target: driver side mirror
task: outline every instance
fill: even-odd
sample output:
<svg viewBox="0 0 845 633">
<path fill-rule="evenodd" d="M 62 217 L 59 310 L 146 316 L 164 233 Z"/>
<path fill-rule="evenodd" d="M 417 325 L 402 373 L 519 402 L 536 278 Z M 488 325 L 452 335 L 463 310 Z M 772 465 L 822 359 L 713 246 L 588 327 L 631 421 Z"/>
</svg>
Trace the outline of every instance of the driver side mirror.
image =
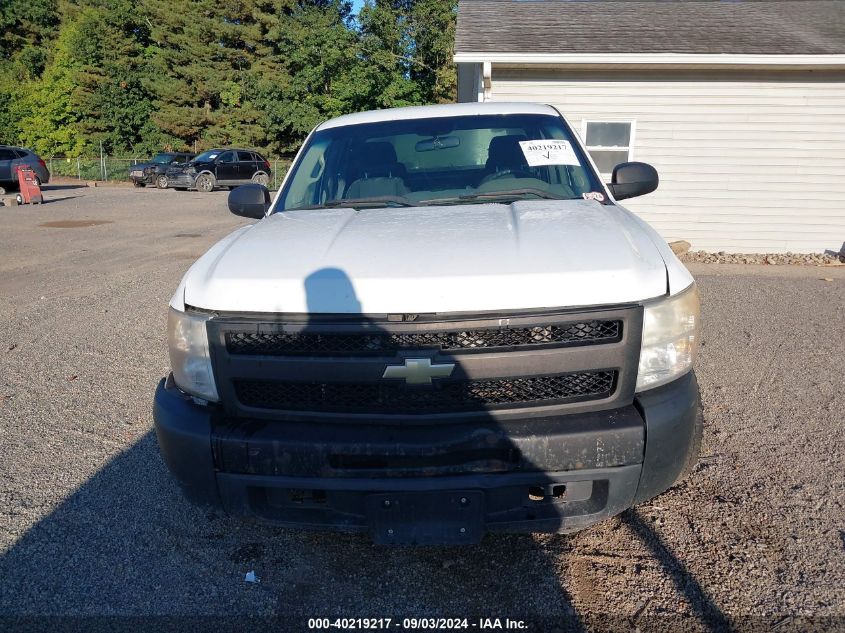
<svg viewBox="0 0 845 633">
<path fill-rule="evenodd" d="M 657 171 L 650 164 L 639 162 L 626 162 L 618 165 L 613 169 L 611 182 L 608 187 L 616 200 L 621 200 L 636 197 L 650 193 L 657 189 L 659 181 Z"/>
<path fill-rule="evenodd" d="M 271 198 L 269 190 L 264 185 L 254 184 L 248 184 L 237 187 L 230 192 L 228 198 L 228 206 L 230 211 L 234 214 L 243 217 L 255 219 L 260 219 L 264 217 L 271 204 Z"/>
</svg>

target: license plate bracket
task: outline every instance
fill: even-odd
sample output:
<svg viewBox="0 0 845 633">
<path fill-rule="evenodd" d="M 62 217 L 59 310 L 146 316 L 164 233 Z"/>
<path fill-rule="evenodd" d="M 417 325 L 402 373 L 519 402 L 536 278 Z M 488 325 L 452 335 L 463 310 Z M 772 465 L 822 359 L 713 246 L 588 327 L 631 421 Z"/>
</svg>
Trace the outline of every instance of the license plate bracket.
<svg viewBox="0 0 845 633">
<path fill-rule="evenodd" d="M 484 494 L 480 491 L 456 491 L 382 493 L 369 495 L 366 500 L 368 520 L 374 542 L 379 544 L 438 545 L 479 543 L 484 534 Z"/>
</svg>

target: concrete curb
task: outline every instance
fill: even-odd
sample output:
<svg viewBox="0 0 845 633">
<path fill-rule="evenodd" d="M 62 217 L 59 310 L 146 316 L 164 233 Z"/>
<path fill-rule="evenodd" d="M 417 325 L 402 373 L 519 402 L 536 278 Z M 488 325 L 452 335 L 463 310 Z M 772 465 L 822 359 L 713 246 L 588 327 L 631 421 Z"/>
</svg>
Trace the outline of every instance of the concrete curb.
<svg viewBox="0 0 845 633">
<path fill-rule="evenodd" d="M 117 187 L 131 187 L 133 186 L 131 182 L 117 181 L 85 181 L 86 186 L 90 188 Z"/>
</svg>

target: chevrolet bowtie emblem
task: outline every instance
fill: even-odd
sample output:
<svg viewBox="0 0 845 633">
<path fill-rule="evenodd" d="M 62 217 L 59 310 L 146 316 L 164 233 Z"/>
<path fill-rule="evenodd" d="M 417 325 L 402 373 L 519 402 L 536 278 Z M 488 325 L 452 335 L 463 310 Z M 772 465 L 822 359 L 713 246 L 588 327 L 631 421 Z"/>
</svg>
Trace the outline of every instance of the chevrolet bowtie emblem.
<svg viewBox="0 0 845 633">
<path fill-rule="evenodd" d="M 406 358 L 403 365 L 388 365 L 384 370 L 383 378 L 404 378 L 407 384 L 420 385 L 424 384 L 428 385 L 432 385 L 432 378 L 445 378 L 452 374 L 455 365 L 451 363 L 437 364 L 432 364 L 430 358 Z"/>
</svg>

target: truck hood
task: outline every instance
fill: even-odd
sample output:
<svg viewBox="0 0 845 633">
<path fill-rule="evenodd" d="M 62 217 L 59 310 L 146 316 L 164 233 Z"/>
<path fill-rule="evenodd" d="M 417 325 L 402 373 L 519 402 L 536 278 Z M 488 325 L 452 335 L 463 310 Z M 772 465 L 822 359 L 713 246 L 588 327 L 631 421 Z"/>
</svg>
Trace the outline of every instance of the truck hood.
<svg viewBox="0 0 845 633">
<path fill-rule="evenodd" d="M 306 210 L 276 213 L 221 240 L 190 268 L 173 302 L 214 311 L 282 313 L 407 313 L 470 312 L 605 305 L 638 301 L 667 294 L 667 269 L 653 238 L 633 216 L 621 207 L 583 200 L 561 201 L 544 200 L 497 204 L 403 208 Z"/>
</svg>

